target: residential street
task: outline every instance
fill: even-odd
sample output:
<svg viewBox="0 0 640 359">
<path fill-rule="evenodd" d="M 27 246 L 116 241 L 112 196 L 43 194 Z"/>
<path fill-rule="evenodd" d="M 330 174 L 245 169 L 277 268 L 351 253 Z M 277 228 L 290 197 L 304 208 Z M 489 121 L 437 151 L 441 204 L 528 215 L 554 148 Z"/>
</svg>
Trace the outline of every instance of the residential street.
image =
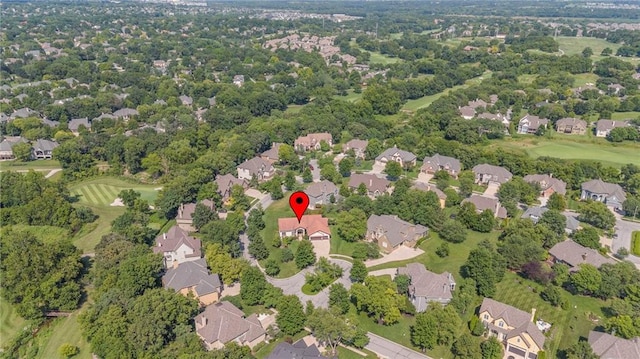
<svg viewBox="0 0 640 359">
<path fill-rule="evenodd" d="M 622 220 L 622 218 L 619 214 L 615 214 L 616 220 L 615 232 L 618 236 L 613 238 L 612 243 L 612 252 L 615 253 L 621 248 L 623 247 L 629 250 L 631 245 L 631 236 L 633 231 L 640 231 L 640 223 Z M 640 269 L 640 257 L 635 256 L 631 254 L 625 259 L 632 262 Z"/>
<path fill-rule="evenodd" d="M 309 165 L 313 168 L 311 171 L 313 179 L 313 182 L 320 182 L 320 170 L 319 165 L 317 159 L 312 159 L 309 161 Z"/>
<path fill-rule="evenodd" d="M 432 358 L 394 342 L 379 336 L 370 332 L 367 333 L 370 340 L 369 344 L 365 346 L 365 349 L 369 350 L 377 354 L 379 357 L 387 359 L 432 359 Z M 410 335 L 407 332 L 406 335 Z"/>
</svg>

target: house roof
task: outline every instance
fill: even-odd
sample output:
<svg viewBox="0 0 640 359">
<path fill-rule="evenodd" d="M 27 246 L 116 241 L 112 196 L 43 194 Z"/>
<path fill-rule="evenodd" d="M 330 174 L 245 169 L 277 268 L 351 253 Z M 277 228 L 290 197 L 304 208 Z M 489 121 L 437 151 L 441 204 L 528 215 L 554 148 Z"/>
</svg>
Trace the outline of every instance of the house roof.
<svg viewBox="0 0 640 359">
<path fill-rule="evenodd" d="M 468 118 L 474 117 L 476 112 L 474 108 L 469 106 L 464 106 L 459 108 L 459 112 L 462 117 L 470 117 Z"/>
<path fill-rule="evenodd" d="M 37 116 L 37 112 L 29 108 L 22 108 L 17 110 L 16 110 L 9 116 L 12 118 L 25 118 L 33 116 Z"/>
<path fill-rule="evenodd" d="M 572 267 L 577 267 L 581 264 L 590 264 L 598 268 L 602 265 L 606 263 L 614 264 L 616 262 L 613 259 L 605 257 L 595 250 L 590 248 L 585 247 L 571 240 L 566 240 L 556 244 L 549 250 L 549 254 L 557 259 L 567 263 Z"/>
<path fill-rule="evenodd" d="M 224 175 L 218 175 L 214 181 L 218 187 L 218 193 L 223 195 L 230 192 L 233 185 L 238 185 L 243 186 L 247 181 L 241 180 L 230 174 L 226 174 Z"/>
<path fill-rule="evenodd" d="M 279 149 L 282 144 L 283 143 L 273 143 L 271 148 L 268 150 L 261 153 L 261 156 L 267 158 L 271 160 L 278 160 L 279 158 Z"/>
<path fill-rule="evenodd" d="M 155 240 L 157 246 L 153 247 L 153 253 L 159 253 L 175 251 L 183 244 L 194 250 L 192 257 L 201 257 L 201 240 L 191 236 L 185 231 L 179 227 L 174 225 L 174 226 L 170 228 L 168 232 L 158 235 Z"/>
<path fill-rule="evenodd" d="M 49 151 L 54 151 L 52 150 L 59 146 L 57 142 L 44 139 L 38 139 L 32 146 L 34 150 Z"/>
<path fill-rule="evenodd" d="M 383 178 L 380 178 L 372 174 L 352 174 L 349 179 L 349 188 L 358 188 L 360 184 L 364 184 L 371 193 L 377 191 L 381 193 L 385 192 L 391 184 L 391 182 Z"/>
<path fill-rule="evenodd" d="M 305 136 L 298 137 L 294 142 L 295 146 L 301 145 L 306 146 L 312 146 L 323 141 L 328 142 L 326 143 L 332 142 L 332 134 L 324 132 L 326 133 L 311 133 Z"/>
<path fill-rule="evenodd" d="M 475 109 L 481 107 L 487 107 L 488 103 L 481 99 L 476 99 L 476 100 L 468 102 L 468 106 Z"/>
<path fill-rule="evenodd" d="M 313 183 L 303 191 L 311 197 L 319 197 L 324 194 L 331 193 L 335 193 L 338 189 L 336 185 L 331 182 L 327 180 L 322 180 L 324 181 Z"/>
<path fill-rule="evenodd" d="M 561 118 L 563 119 L 559 119 L 556 123 L 556 126 L 572 126 L 574 127 L 578 126 L 586 129 L 587 125 L 586 121 L 574 118 Z"/>
<path fill-rule="evenodd" d="M 526 333 L 530 336 L 538 347 L 542 349 L 544 345 L 545 339 L 544 335 L 537 327 L 532 321 L 529 321 L 512 330 L 511 330 L 507 336 L 507 340 L 521 334 Z M 525 341 L 527 340 L 521 336 Z"/>
<path fill-rule="evenodd" d="M 428 228 L 419 224 L 415 225 L 400 219 L 394 215 L 371 215 L 367 221 L 367 230 L 371 232 L 376 232 L 380 228 L 382 229 L 390 244 L 395 247 L 397 245 L 402 243 L 406 240 L 411 240 L 422 237 L 427 234 Z"/>
<path fill-rule="evenodd" d="M 395 156 L 397 156 L 401 158 L 403 162 L 410 162 L 416 160 L 416 155 L 408 151 L 401 150 L 394 146 L 394 147 L 388 149 L 383 152 L 374 160 L 379 161 L 383 159 L 389 159 Z"/>
<path fill-rule="evenodd" d="M 254 158 L 247 160 L 238 166 L 237 168 L 242 169 L 248 170 L 251 175 L 257 175 L 262 172 L 266 171 L 269 172 L 273 170 L 273 166 L 266 160 L 259 157 L 254 157 Z"/>
<path fill-rule="evenodd" d="M 123 108 L 118 110 L 113 113 L 113 116 L 118 117 L 122 117 L 138 115 L 139 113 L 137 110 L 129 108 Z"/>
<path fill-rule="evenodd" d="M 246 340 L 252 340 L 265 333 L 264 329 L 258 324 L 248 318 L 244 319 L 244 313 L 228 301 L 222 301 L 207 306 L 203 312 L 194 318 L 195 323 L 202 323 L 203 318 L 206 319 L 206 324 L 195 331 L 208 343 L 212 343 L 219 341 L 224 344 L 244 335 Z M 247 335 L 252 331 L 251 335 Z"/>
<path fill-rule="evenodd" d="M 476 174 L 488 174 L 497 178 L 497 182 L 504 183 L 512 178 L 512 173 L 506 169 L 502 167 L 488 164 L 480 164 L 473 167 L 472 171 Z"/>
<path fill-rule="evenodd" d="M 68 123 L 68 127 L 71 131 L 75 131 L 78 130 L 80 125 L 83 125 L 85 128 L 90 129 L 91 125 L 87 117 L 83 118 L 71 119 Z"/>
<path fill-rule="evenodd" d="M 307 345 L 302 338 L 294 344 L 292 344 L 285 342 L 278 344 L 267 358 L 268 359 L 329 359 L 322 355 L 316 345 L 314 344 Z"/>
<path fill-rule="evenodd" d="M 432 168 L 437 171 L 441 167 L 448 168 L 456 173 L 461 171 L 461 165 L 460 161 L 455 158 L 446 156 L 438 155 L 440 154 L 436 154 L 431 157 L 424 157 L 423 164 L 422 168 L 426 169 L 427 168 Z"/>
<path fill-rule="evenodd" d="M 526 182 L 539 184 L 543 191 L 552 188 L 555 192 L 563 195 L 566 194 L 566 189 L 567 183 L 559 179 L 553 177 L 547 174 L 534 174 L 532 175 L 528 175 L 523 178 Z"/>
<path fill-rule="evenodd" d="M 531 206 L 533 207 L 528 207 L 526 211 L 521 215 L 521 218 L 526 219 L 531 219 L 535 223 L 537 223 L 544 213 L 548 211 L 549 209 L 545 207 L 535 206 Z M 578 220 L 573 217 L 569 215 L 563 215 L 566 219 L 565 228 L 573 231 L 577 230 L 580 225 Z"/>
<path fill-rule="evenodd" d="M 588 342 L 596 355 L 602 359 L 640 358 L 640 337 L 636 337 L 632 339 L 626 339 L 614 336 L 607 333 L 593 331 L 589 331 Z"/>
<path fill-rule="evenodd" d="M 163 287 L 172 289 L 179 291 L 186 288 L 195 287 L 196 293 L 200 296 L 212 293 L 223 285 L 218 274 L 209 274 L 205 258 L 201 258 L 194 261 L 187 261 L 179 264 L 177 268 L 169 268 L 162 278 Z"/>
<path fill-rule="evenodd" d="M 596 122 L 596 131 L 600 132 L 609 131 L 613 129 L 614 128 L 621 127 L 625 127 L 629 126 L 629 122 L 627 121 L 616 121 L 604 119 L 602 119 Z"/>
<path fill-rule="evenodd" d="M 485 210 L 490 210 L 497 217 L 503 219 L 507 217 L 507 213 L 505 208 L 501 206 L 497 198 L 490 197 L 486 197 L 482 195 L 472 194 L 470 197 L 462 201 L 462 203 L 469 202 L 473 203 L 475 206 L 477 211 L 481 212 Z"/>
<path fill-rule="evenodd" d="M 599 179 L 584 182 L 581 187 L 583 191 L 584 190 L 596 194 L 602 194 L 608 197 L 615 196 L 620 202 L 624 202 L 626 199 L 626 195 L 622 187 L 617 184 L 605 182 Z"/>
<path fill-rule="evenodd" d="M 28 143 L 28 142 L 24 137 L 18 136 L 13 136 L 9 137 L 9 136 L 3 139 L 0 143 L 0 151 L 11 151 L 13 146 L 14 146 L 19 143 Z"/>
<path fill-rule="evenodd" d="M 187 105 L 191 105 L 193 103 L 193 99 L 191 97 L 184 95 L 179 96 L 179 98 L 182 103 Z"/>
<path fill-rule="evenodd" d="M 412 187 L 413 188 L 419 190 L 426 191 L 430 191 L 435 192 L 439 199 L 441 199 L 446 200 L 447 196 L 446 194 L 435 186 L 431 184 L 420 182 L 415 182 Z"/>
<path fill-rule="evenodd" d="M 521 118 L 518 124 L 522 125 L 527 124 L 530 129 L 536 129 L 549 123 L 549 120 L 545 118 L 540 118 L 536 116 L 528 114 Z"/>
<path fill-rule="evenodd" d="M 497 319 L 502 318 L 508 326 L 518 328 L 531 321 L 532 314 L 489 298 L 484 298 L 480 308 L 479 313 L 488 312 L 492 318 Z"/>
<path fill-rule="evenodd" d="M 407 274 L 411 279 L 411 284 L 409 288 L 416 297 L 441 298 L 452 299 L 451 285 L 456 283 L 450 272 L 446 272 L 439 274 L 428 271 L 422 263 L 411 263 L 404 267 L 398 268 L 398 274 Z"/>
<path fill-rule="evenodd" d="M 299 223 L 297 218 L 278 218 L 278 227 L 280 232 L 294 231 L 299 228 L 304 228 L 308 235 L 315 233 L 319 231 L 323 232 L 327 234 L 331 234 L 327 219 L 318 214 L 311 215 L 304 215 Z"/>
<path fill-rule="evenodd" d="M 367 148 L 368 142 L 367 140 L 353 139 L 345 143 L 344 149 L 346 150 L 351 149 L 358 149 L 363 150 Z"/>
<path fill-rule="evenodd" d="M 175 219 L 182 219 L 191 220 L 195 211 L 196 207 L 196 203 L 186 203 L 188 204 L 183 204 L 179 207 L 178 212 Z M 208 199 L 206 199 L 199 202 L 203 204 L 213 210 L 215 206 L 213 202 Z"/>
</svg>

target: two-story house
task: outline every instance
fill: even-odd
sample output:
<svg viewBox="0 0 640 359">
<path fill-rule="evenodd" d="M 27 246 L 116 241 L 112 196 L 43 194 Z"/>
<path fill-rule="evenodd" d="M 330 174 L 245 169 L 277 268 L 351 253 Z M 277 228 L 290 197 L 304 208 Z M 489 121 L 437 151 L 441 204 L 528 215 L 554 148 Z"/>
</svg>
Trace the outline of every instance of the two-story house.
<svg viewBox="0 0 640 359">
<path fill-rule="evenodd" d="M 68 123 L 68 128 L 75 136 L 79 136 L 80 132 L 80 126 L 83 126 L 86 130 L 90 131 L 91 129 L 91 124 L 87 117 L 83 118 L 81 118 L 71 119 Z"/>
<path fill-rule="evenodd" d="M 460 161 L 452 157 L 444 156 L 437 154 L 433 156 L 424 158 L 422 167 L 421 168 L 421 172 L 429 174 L 433 174 L 441 170 L 445 171 L 450 174 L 453 178 L 457 178 L 462 168 Z"/>
<path fill-rule="evenodd" d="M 479 318 L 485 327 L 488 335 L 496 337 L 505 346 L 505 353 L 504 358 L 515 359 L 537 359 L 539 352 L 543 350 L 545 341 L 545 336 L 537 327 L 534 323 L 536 309 L 532 309 L 532 314 L 508 305 L 485 297 L 479 310 Z"/>
<path fill-rule="evenodd" d="M 266 334 L 259 317 L 255 314 L 245 318 L 244 313 L 230 302 L 224 301 L 207 306 L 204 311 L 194 318 L 197 335 L 203 340 L 205 347 L 209 350 L 220 349 L 230 342 L 235 342 L 239 345 L 245 345 L 252 348 L 265 340 Z"/>
<path fill-rule="evenodd" d="M 193 225 L 193 216 L 195 212 L 196 207 L 196 203 L 186 203 L 179 206 L 176 217 L 176 222 L 179 227 L 186 231 L 192 232 L 197 230 Z M 215 204 L 210 200 L 206 199 L 199 202 L 208 208 L 212 211 L 216 210 L 215 209 Z"/>
<path fill-rule="evenodd" d="M 523 178 L 523 180 L 529 183 L 533 183 L 539 185 L 541 190 L 540 195 L 543 197 L 550 197 L 553 193 L 557 193 L 562 195 L 566 195 L 566 189 L 567 183 L 559 179 L 555 178 L 551 175 L 545 174 L 534 174 L 532 175 L 528 175 Z"/>
<path fill-rule="evenodd" d="M 245 189 L 249 188 L 248 187 L 248 182 L 245 180 L 239 179 L 230 174 L 223 175 L 218 175 L 214 181 L 218 188 L 217 192 L 221 195 L 223 202 L 228 202 L 231 196 L 231 191 L 234 185 L 238 185 Z"/>
<path fill-rule="evenodd" d="M 35 159 L 52 159 L 53 155 L 53 150 L 60 145 L 57 142 L 43 139 L 38 139 L 32 146 L 32 157 Z"/>
<path fill-rule="evenodd" d="M 486 210 L 490 210 L 494 215 L 495 218 L 503 219 L 507 218 L 507 213 L 506 209 L 502 206 L 497 198 L 493 197 L 486 197 L 482 195 L 472 194 L 470 197 L 463 200 L 462 203 L 468 202 L 473 203 L 476 209 L 477 213 L 481 213 Z"/>
<path fill-rule="evenodd" d="M 410 223 L 402 220 L 394 215 L 371 215 L 367 221 L 367 229 L 366 238 L 370 241 L 377 243 L 381 250 L 387 253 L 391 253 L 401 245 L 403 245 L 414 248 L 418 240 L 428 235 L 428 228 L 424 226 Z"/>
<path fill-rule="evenodd" d="M 344 144 L 343 149 L 342 148 L 343 153 L 346 153 L 353 149 L 355 157 L 356 158 L 365 159 L 365 151 L 368 144 L 367 140 L 352 139 Z"/>
<path fill-rule="evenodd" d="M 167 232 L 157 236 L 155 240 L 156 244 L 153 248 L 153 253 L 162 253 L 165 267 L 169 268 L 181 263 L 198 260 L 202 257 L 201 248 L 201 240 L 191 236 L 184 230 L 177 226 L 172 226 Z"/>
<path fill-rule="evenodd" d="M 549 120 L 545 118 L 541 118 L 533 115 L 528 114 L 519 120 L 517 133 L 522 134 L 536 134 L 539 129 L 542 128 L 546 129 L 549 122 Z"/>
<path fill-rule="evenodd" d="M 320 150 L 321 148 L 321 143 L 324 142 L 329 146 L 333 146 L 332 134 L 328 133 L 311 133 L 307 135 L 299 137 L 294 141 L 294 149 L 300 152 Z"/>
<path fill-rule="evenodd" d="M 0 159 L 15 159 L 15 156 L 13 152 L 13 148 L 16 144 L 21 143 L 29 143 L 26 139 L 22 137 L 15 136 L 13 137 L 5 137 L 0 144 Z"/>
<path fill-rule="evenodd" d="M 404 267 L 397 268 L 397 275 L 408 275 L 411 281 L 408 295 L 417 312 L 423 312 L 427 309 L 429 302 L 437 302 L 446 305 L 452 300 L 452 293 L 455 289 L 456 283 L 451 273 L 447 272 L 439 274 L 428 271 L 422 263 L 411 263 Z"/>
<path fill-rule="evenodd" d="M 612 258 L 606 257 L 596 250 L 581 245 L 571 240 L 566 240 L 556 244 L 549 250 L 549 254 L 553 263 L 563 263 L 569 266 L 571 272 L 579 270 L 579 266 L 583 264 L 589 264 L 594 266 L 597 268 L 606 263 L 612 264 L 616 263 Z"/>
<path fill-rule="evenodd" d="M 352 174 L 349 179 L 348 187 L 353 191 L 357 191 L 361 184 L 367 189 L 367 194 L 370 198 L 374 199 L 381 195 L 385 193 L 390 193 L 391 189 L 391 182 L 383 178 L 378 177 L 372 174 Z"/>
<path fill-rule="evenodd" d="M 581 200 L 585 200 L 589 199 L 604 203 L 608 206 L 615 208 L 622 208 L 622 205 L 626 199 L 626 194 L 620 185 L 612 183 L 605 182 L 599 179 L 586 182 L 581 185 Z"/>
<path fill-rule="evenodd" d="M 397 162 L 404 168 L 408 168 L 416 165 L 416 155 L 408 151 L 401 150 L 394 146 L 393 148 L 390 148 L 384 151 L 378 156 L 375 159 L 375 164 L 379 166 L 385 166 L 387 162 L 392 161 Z"/>
<path fill-rule="evenodd" d="M 278 218 L 278 224 L 279 234 L 280 238 L 291 237 L 301 238 L 304 236 L 308 236 L 309 240 L 329 240 L 331 237 L 331 233 L 327 219 L 318 214 L 311 215 L 304 215 L 299 222 L 297 218 Z"/>
<path fill-rule="evenodd" d="M 504 183 L 510 180 L 513 176 L 511 172 L 506 169 L 502 167 L 488 164 L 480 164 L 475 166 L 472 170 L 475 176 L 475 182 L 479 184 L 495 184 L 499 185 Z"/>
<path fill-rule="evenodd" d="M 317 182 L 313 183 L 303 191 L 308 195 L 309 199 L 309 209 L 315 209 L 316 207 L 329 204 L 336 201 L 339 199 L 339 191 L 337 186 L 331 182 L 327 180 L 322 180 L 321 182 Z"/>
<path fill-rule="evenodd" d="M 222 284 L 218 274 L 210 274 L 208 270 L 206 262 L 204 258 L 200 258 L 194 261 L 188 261 L 177 264 L 168 269 L 162 278 L 163 287 L 167 289 L 173 289 L 181 294 L 185 296 L 193 295 L 202 305 L 208 305 L 219 300 L 222 289 Z"/>
<path fill-rule="evenodd" d="M 630 125 L 629 121 L 617 121 L 602 119 L 595 123 L 595 133 L 596 137 L 607 137 L 611 131 L 615 128 L 623 127 L 627 127 Z"/>
<path fill-rule="evenodd" d="M 561 118 L 556 123 L 556 130 L 558 133 L 571 134 L 583 135 L 586 133 L 587 125 L 586 121 L 574 118 Z"/>
<path fill-rule="evenodd" d="M 251 181 L 254 177 L 260 182 L 266 181 L 272 178 L 275 174 L 275 169 L 270 162 L 262 158 L 258 157 L 253 158 L 248 160 L 237 166 L 237 170 L 238 178 L 242 180 Z"/>
<path fill-rule="evenodd" d="M 268 161 L 273 164 L 274 163 L 279 161 L 279 150 L 282 143 L 278 143 L 274 142 L 269 150 L 262 152 L 260 156 L 263 159 Z"/>
</svg>

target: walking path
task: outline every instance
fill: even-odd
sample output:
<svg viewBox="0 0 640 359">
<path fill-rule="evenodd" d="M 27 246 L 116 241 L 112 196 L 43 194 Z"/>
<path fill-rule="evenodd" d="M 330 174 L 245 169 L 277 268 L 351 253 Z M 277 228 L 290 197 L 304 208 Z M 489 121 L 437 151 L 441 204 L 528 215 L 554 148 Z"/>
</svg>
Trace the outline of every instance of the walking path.
<svg viewBox="0 0 640 359">
<path fill-rule="evenodd" d="M 389 359 L 432 359 L 432 358 L 394 342 L 372 333 L 368 331 L 367 335 L 371 341 L 365 347 L 365 349 L 370 350 L 382 358 Z"/>
</svg>

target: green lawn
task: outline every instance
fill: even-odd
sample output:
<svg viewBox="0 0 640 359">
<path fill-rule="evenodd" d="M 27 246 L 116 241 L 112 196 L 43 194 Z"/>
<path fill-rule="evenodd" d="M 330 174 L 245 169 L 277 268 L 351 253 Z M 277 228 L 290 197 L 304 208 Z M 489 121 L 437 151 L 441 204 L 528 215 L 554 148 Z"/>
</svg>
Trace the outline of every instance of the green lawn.
<svg viewBox="0 0 640 359">
<path fill-rule="evenodd" d="M 590 47 L 593 51 L 594 57 L 598 57 L 604 48 L 611 48 L 614 54 L 621 45 L 609 42 L 603 39 L 588 37 L 577 37 L 559 36 L 555 39 L 559 44 L 559 48 L 564 51 L 566 55 L 570 55 L 581 54 L 585 47 Z"/>
<path fill-rule="evenodd" d="M 265 227 L 262 232 L 265 245 L 270 252 L 269 258 L 273 258 L 280 263 L 280 274 L 276 277 L 283 278 L 289 277 L 299 272 L 295 264 L 295 260 L 285 263 L 281 263 L 281 256 L 282 248 L 275 248 L 272 244 L 274 239 L 278 237 L 278 218 L 293 217 L 294 215 L 288 203 L 289 193 L 285 193 L 284 198 L 275 202 L 265 210 L 264 220 L 265 222 Z M 288 247 L 295 253 L 298 245 L 298 241 L 293 241 Z M 260 262 L 264 267 L 265 260 Z"/>
<path fill-rule="evenodd" d="M 577 87 L 585 86 L 588 83 L 595 84 L 599 76 L 595 74 L 591 73 L 586 73 L 582 74 L 577 74 L 572 76 L 575 78 L 574 86 Z"/>
<path fill-rule="evenodd" d="M 611 119 L 614 120 L 619 120 L 636 119 L 640 116 L 640 112 L 613 112 L 611 115 Z"/>
<path fill-rule="evenodd" d="M 26 321 L 17 314 L 13 306 L 3 298 L 0 298 L 0 348 L 5 346 L 25 325 Z"/>
<path fill-rule="evenodd" d="M 45 358 L 59 358 L 58 349 L 62 344 L 67 343 L 77 346 L 80 350 L 79 354 L 73 358 L 82 359 L 92 359 L 91 350 L 89 344 L 82 335 L 80 325 L 77 320 L 79 314 L 83 309 L 76 311 L 69 317 L 55 319 L 52 324 L 52 330 L 51 334 L 47 340 L 43 342 L 40 351 L 41 355 L 38 357 Z"/>
<path fill-rule="evenodd" d="M 523 151 L 533 158 L 544 156 L 554 157 L 563 159 L 586 160 L 600 161 L 604 164 L 616 167 L 620 167 L 625 164 L 630 163 L 640 165 L 640 156 L 637 155 L 640 150 L 640 146 L 636 144 L 627 143 L 620 145 L 616 145 L 609 143 L 604 139 L 598 139 L 596 138 L 588 139 L 581 135 L 582 138 L 556 138 L 551 140 L 547 139 L 533 139 L 527 140 L 520 138 L 512 140 L 507 139 L 503 141 L 495 142 L 496 146 L 519 150 Z"/>
<path fill-rule="evenodd" d="M 25 162 L 17 161 L 0 161 L 0 171 L 5 171 L 12 170 L 10 171 L 24 170 L 28 170 L 32 169 L 37 170 L 49 170 L 57 168 L 61 168 L 60 163 L 55 160 L 37 160 Z"/>
<path fill-rule="evenodd" d="M 351 257 L 356 244 L 355 242 L 348 242 L 340 238 L 334 226 L 332 229 L 332 233 L 330 245 L 330 254 L 336 254 L 345 255 Z"/>
<path fill-rule="evenodd" d="M 360 166 L 354 166 L 353 169 L 354 172 L 361 171 L 368 171 L 372 170 L 374 162 L 373 160 L 370 160 L 366 161 L 361 161 L 359 165 Z"/>
<path fill-rule="evenodd" d="M 633 255 L 640 256 L 640 231 L 635 231 L 631 233 L 633 234 L 632 235 L 631 252 Z"/>
<path fill-rule="evenodd" d="M 368 354 L 365 356 L 363 356 L 349 349 L 344 347 L 338 346 L 337 348 L 337 352 L 338 358 L 343 359 L 349 359 L 370 358 L 377 358 L 377 356 L 373 353 L 363 349 L 359 350 L 363 352 Z"/>
<path fill-rule="evenodd" d="M 68 230 L 59 227 L 51 226 L 32 226 L 19 224 L 15 225 L 8 226 L 2 229 L 13 229 L 21 232 L 25 232 L 33 235 L 44 242 L 52 242 L 59 241 L 62 239 L 69 239 L 69 234 Z"/>
<path fill-rule="evenodd" d="M 333 97 L 337 99 L 354 103 L 360 100 L 362 96 L 362 93 L 356 93 L 351 89 L 346 92 L 349 93 L 345 96 L 339 96 L 337 95 Z"/>
<path fill-rule="evenodd" d="M 399 62 L 404 60 L 399 58 L 391 57 L 384 55 L 378 52 L 370 52 L 370 63 L 377 63 L 385 65 L 387 64 L 391 64 Z"/>
<path fill-rule="evenodd" d="M 300 110 L 305 106 L 303 105 L 288 105 L 287 110 L 286 108 L 285 113 L 295 114 L 300 112 Z"/>
</svg>

